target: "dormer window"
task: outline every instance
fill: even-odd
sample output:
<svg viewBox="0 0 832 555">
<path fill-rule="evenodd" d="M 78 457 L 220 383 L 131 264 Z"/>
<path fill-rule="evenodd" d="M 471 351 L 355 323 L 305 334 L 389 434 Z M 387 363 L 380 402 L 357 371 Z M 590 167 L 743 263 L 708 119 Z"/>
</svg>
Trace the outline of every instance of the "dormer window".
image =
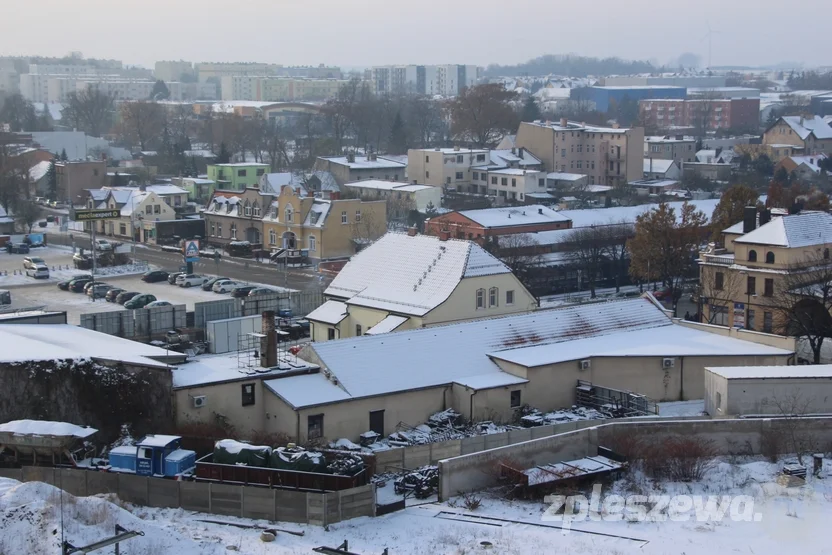
<svg viewBox="0 0 832 555">
<path fill-rule="evenodd" d="M 749 250 L 748 257 L 748 261 L 751 262 L 756 262 L 757 260 L 757 255 L 756 250 L 751 249 L 753 250 Z"/>
</svg>

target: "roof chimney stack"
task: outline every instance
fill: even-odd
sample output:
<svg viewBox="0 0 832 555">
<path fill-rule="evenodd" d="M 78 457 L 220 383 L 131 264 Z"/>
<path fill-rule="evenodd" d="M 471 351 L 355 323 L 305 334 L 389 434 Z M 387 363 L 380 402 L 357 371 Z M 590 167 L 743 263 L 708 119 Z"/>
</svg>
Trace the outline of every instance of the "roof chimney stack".
<svg viewBox="0 0 832 555">
<path fill-rule="evenodd" d="M 743 234 L 749 233 L 756 228 L 757 220 L 757 214 L 755 206 L 747 206 L 744 208 L 743 223 Z"/>
<path fill-rule="evenodd" d="M 442 241 L 447 241 L 450 237 L 450 232 L 446 230 L 441 230 L 439 233 L 439 240 Z"/>
<path fill-rule="evenodd" d="M 561 118 L 560 121 L 560 126 L 564 128 L 565 128 L 568 126 L 568 122 L 567 118 Z"/>
<path fill-rule="evenodd" d="M 410 226 L 408 229 L 408 233 L 407 231 L 408 236 L 413 237 L 417 235 L 418 233 L 417 228 L 414 226 Z"/>
<path fill-rule="evenodd" d="M 262 314 L 262 334 L 265 336 L 261 338 L 260 353 L 260 363 L 263 368 L 273 368 L 277 366 L 277 333 L 275 327 L 275 311 L 264 311 Z"/>
<path fill-rule="evenodd" d="M 538 208 L 538 212 L 541 216 L 543 213 L 543 208 Z"/>
</svg>

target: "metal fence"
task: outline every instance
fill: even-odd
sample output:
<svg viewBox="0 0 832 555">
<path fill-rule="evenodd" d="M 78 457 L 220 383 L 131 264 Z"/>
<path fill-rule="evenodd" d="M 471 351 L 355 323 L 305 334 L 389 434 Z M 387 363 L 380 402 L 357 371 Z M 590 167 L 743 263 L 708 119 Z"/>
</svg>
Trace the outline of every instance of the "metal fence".
<svg viewBox="0 0 832 555">
<path fill-rule="evenodd" d="M 278 312 L 282 310 L 290 310 L 294 316 L 305 316 L 324 303 L 322 292 L 296 292 L 276 293 L 248 298 L 231 298 L 195 303 L 194 308 L 194 327 L 205 329 L 208 322 L 248 316 L 258 315 L 267 310 Z"/>
<path fill-rule="evenodd" d="M 158 307 L 82 314 L 80 323 L 81 327 L 129 339 L 149 339 L 164 336 L 169 330 L 186 327 L 186 305 L 174 305 Z"/>
</svg>

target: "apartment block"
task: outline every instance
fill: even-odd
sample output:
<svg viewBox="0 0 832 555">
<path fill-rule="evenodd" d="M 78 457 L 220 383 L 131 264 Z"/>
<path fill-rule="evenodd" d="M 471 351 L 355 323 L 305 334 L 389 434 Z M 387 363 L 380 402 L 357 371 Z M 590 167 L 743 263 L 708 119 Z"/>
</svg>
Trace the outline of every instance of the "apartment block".
<svg viewBox="0 0 832 555">
<path fill-rule="evenodd" d="M 692 98 L 684 100 L 674 99 L 657 99 L 643 100 L 639 102 L 639 110 L 642 123 L 648 127 L 663 129 L 682 127 L 704 128 L 708 130 L 754 128 L 758 125 L 760 102 L 759 98 Z"/>
<path fill-rule="evenodd" d="M 259 76 L 275 74 L 280 66 L 274 64 L 260 63 L 216 63 L 205 62 L 194 64 L 194 69 L 200 82 L 204 82 L 211 78 L 216 78 L 220 79 L 227 76 L 237 76 L 248 75 Z"/>
<path fill-rule="evenodd" d="M 630 181 L 641 179 L 643 173 L 644 129 L 639 127 L 628 128 L 591 126 L 562 119 L 558 122 L 538 121 L 520 124 L 516 138 L 516 145 L 533 153 L 542 160 L 547 170 L 553 172 L 587 174 L 591 184 L 596 184 L 623 187 Z"/>
<path fill-rule="evenodd" d="M 488 149 L 462 149 L 458 147 L 451 148 L 421 149 L 412 149 L 408 151 L 408 179 L 423 184 L 469 192 L 470 185 L 480 186 L 486 184 L 481 182 L 481 173 L 486 173 L 491 163 L 490 153 Z M 476 171 L 477 179 L 472 179 Z"/>
<path fill-rule="evenodd" d="M 644 146 L 644 158 L 656 160 L 672 160 L 679 163 L 690 162 L 695 162 L 696 150 L 696 140 L 693 136 L 675 135 L 667 135 L 663 136 L 651 136 L 645 137 Z"/>
<path fill-rule="evenodd" d="M 479 68 L 474 65 L 462 65 L 451 64 L 447 65 L 417 65 L 383 66 L 374 67 L 371 71 L 372 87 L 377 94 L 392 93 L 407 93 L 431 95 L 452 96 L 458 95 L 460 90 L 475 85 L 479 76 Z"/>
<path fill-rule="evenodd" d="M 247 75 L 236 75 L 221 77 L 221 92 L 222 100 L 229 101 L 258 101 L 271 102 L 317 100 L 325 100 L 336 96 L 339 88 L 348 81 L 331 78 L 322 79 L 308 78 L 296 78 Z"/>
<path fill-rule="evenodd" d="M 195 72 L 192 62 L 181 61 L 159 61 L 155 62 L 154 73 L 154 77 L 165 82 L 174 81 L 180 81 L 184 75 L 191 76 L 195 76 Z"/>
</svg>

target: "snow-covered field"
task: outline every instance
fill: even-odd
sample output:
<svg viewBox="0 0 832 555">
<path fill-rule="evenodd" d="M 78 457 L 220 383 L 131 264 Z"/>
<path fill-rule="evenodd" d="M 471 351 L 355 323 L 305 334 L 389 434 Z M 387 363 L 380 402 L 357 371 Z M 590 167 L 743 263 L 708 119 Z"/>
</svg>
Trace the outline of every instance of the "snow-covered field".
<svg viewBox="0 0 832 555">
<path fill-rule="evenodd" d="M 378 554 L 388 547 L 390 555 L 431 554 L 467 554 L 483 551 L 482 541 L 493 544 L 487 552 L 505 554 L 569 553 L 595 555 L 664 554 L 709 555 L 716 553 L 745 553 L 757 555 L 796 553 L 807 555 L 830 553 L 824 527 L 832 510 L 832 475 L 828 470 L 832 461 L 827 459 L 824 479 L 810 478 L 805 488 L 785 489 L 774 482 L 779 466 L 755 458 L 732 462 L 722 461 L 702 483 L 654 483 L 636 472 L 612 485 L 610 493 L 651 495 L 664 494 L 739 495 L 753 496 L 753 511 L 761 516 L 747 521 L 698 522 L 692 511 L 687 521 L 639 522 L 573 522 L 571 531 L 564 535 L 559 523 L 541 520 L 547 503 L 504 500 L 493 491 L 482 494 L 482 505 L 473 511 L 465 508 L 462 498 L 445 503 L 426 502 L 383 517 L 355 519 L 323 528 L 285 523 L 272 523 L 194 513 L 177 509 L 160 509 L 132 506 L 107 497 L 76 498 L 63 494 L 65 537 L 75 545 L 84 545 L 111 535 L 116 522 L 128 529 L 144 531 L 146 536 L 124 541 L 120 553 L 131 555 L 174 553 L 178 555 L 215 554 L 233 551 L 246 554 L 302 554 L 320 546 L 336 547 L 348 539 L 350 551 L 365 554 Z M 42 483 L 19 484 L 10 480 L 0 481 L 0 512 L 0 553 L 59 553 L 60 531 L 60 496 L 57 489 Z M 279 532 L 274 543 L 261 543 L 259 530 L 204 523 L 204 519 L 305 532 L 302 537 Z"/>
</svg>

